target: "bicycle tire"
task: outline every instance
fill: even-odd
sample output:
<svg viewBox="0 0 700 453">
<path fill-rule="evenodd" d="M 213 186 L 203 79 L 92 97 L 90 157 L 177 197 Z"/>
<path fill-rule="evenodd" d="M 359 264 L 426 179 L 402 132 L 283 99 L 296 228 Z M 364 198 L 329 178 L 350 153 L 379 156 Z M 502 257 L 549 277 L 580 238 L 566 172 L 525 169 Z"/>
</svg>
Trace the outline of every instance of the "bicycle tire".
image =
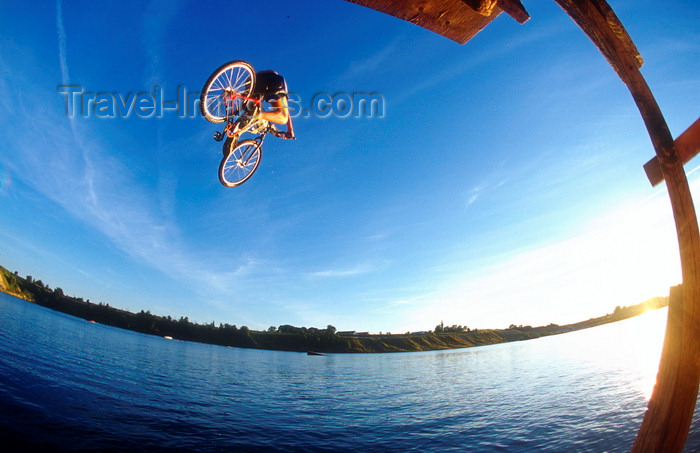
<svg viewBox="0 0 700 453">
<path fill-rule="evenodd" d="M 229 151 L 221 161 L 219 168 L 219 179 L 222 185 L 229 187 L 235 187 L 241 185 L 249 179 L 257 169 L 260 163 L 262 154 L 261 143 L 255 140 L 251 139 L 244 140 L 237 143 L 229 137 L 226 142 L 224 148 L 228 145 Z"/>
<path fill-rule="evenodd" d="M 220 123 L 232 117 L 232 112 L 228 111 L 224 95 L 227 90 L 231 90 L 243 97 L 250 97 L 255 83 L 255 73 L 251 64 L 241 60 L 234 60 L 223 65 L 213 72 L 207 80 L 204 85 L 200 95 L 200 110 L 205 119 L 213 123 Z M 243 111 L 244 99 L 236 99 L 233 111 Z"/>
</svg>

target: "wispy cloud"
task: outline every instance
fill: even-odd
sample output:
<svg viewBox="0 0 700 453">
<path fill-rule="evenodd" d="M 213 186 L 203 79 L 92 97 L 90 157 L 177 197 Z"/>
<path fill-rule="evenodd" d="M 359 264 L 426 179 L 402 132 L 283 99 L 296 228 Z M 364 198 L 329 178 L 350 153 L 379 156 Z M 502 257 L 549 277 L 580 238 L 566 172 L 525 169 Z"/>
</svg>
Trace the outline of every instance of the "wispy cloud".
<svg viewBox="0 0 700 453">
<path fill-rule="evenodd" d="M 343 73 L 337 77 L 335 84 L 341 86 L 348 83 L 356 82 L 357 80 L 377 73 L 388 64 L 400 49 L 407 37 L 406 33 L 398 35 L 383 47 L 374 53 L 360 60 L 353 61 Z"/>
<path fill-rule="evenodd" d="M 315 278 L 344 278 L 367 274 L 374 272 L 377 266 L 367 263 L 363 263 L 352 267 L 346 268 L 339 268 L 310 272 L 306 274 L 308 277 Z"/>
<path fill-rule="evenodd" d="M 74 219 L 103 236 L 122 253 L 137 263 L 158 271 L 194 293 L 201 292 L 201 287 L 222 294 L 231 292 L 235 288 L 247 287 L 265 265 L 263 260 L 244 251 L 237 256 L 229 256 L 226 267 L 219 262 L 205 259 L 212 254 L 187 242 L 173 212 L 174 208 L 162 199 L 175 195 L 162 189 L 173 181 L 162 175 L 161 192 L 154 191 L 143 178 L 143 172 L 160 170 L 148 167 L 148 161 L 138 162 L 124 158 L 118 148 L 130 145 L 118 135 L 107 132 L 113 123 L 91 119 L 66 117 L 62 101 L 48 75 L 45 83 L 34 82 L 31 90 L 19 89 L 24 85 L 29 86 L 16 61 L 0 60 L 0 69 L 13 77 L 0 76 L 0 98 L 15 106 L 11 130 L 0 131 L 0 135 L 6 143 L 2 166 L 16 179 L 22 182 L 17 191 L 29 186 L 33 192 L 23 192 L 22 196 L 35 197 L 37 193 L 59 206 Z M 65 31 L 63 6 L 59 0 L 56 5 L 56 39 L 58 54 L 57 65 L 47 68 L 47 74 L 60 74 L 62 84 L 71 84 L 71 35 Z M 163 38 L 162 30 L 171 15 L 153 31 L 150 39 L 156 41 Z M 46 105 L 48 99 L 55 99 L 55 109 L 42 109 L 39 115 L 36 109 Z M 155 63 L 149 76 L 158 76 Z M 94 272 L 93 281 L 99 281 L 99 274 Z"/>
<path fill-rule="evenodd" d="M 255 280 L 274 271 L 265 261 L 242 250 L 239 255 L 227 255 L 225 263 L 219 255 L 216 260 L 207 260 L 212 255 L 210 249 L 193 246 L 185 240 L 179 224 L 174 218 L 164 215 L 158 197 L 138 180 L 138 169 L 129 166 L 117 156 L 110 154 L 109 147 L 92 133 L 89 126 L 78 124 L 72 134 L 68 122 L 48 115 L 40 127 L 47 131 L 50 147 L 42 144 L 15 143 L 18 154 L 12 162 L 12 173 L 87 227 L 98 232 L 118 249 L 136 263 L 158 271 L 184 289 L 202 297 L 207 302 L 228 295 L 236 295 L 259 285 Z"/>
<path fill-rule="evenodd" d="M 57 0 L 56 7 L 56 21 L 58 38 L 59 54 L 59 60 L 62 82 L 65 85 L 70 83 L 70 78 L 68 70 L 66 53 L 67 55 L 66 36 L 64 25 L 62 5 L 61 0 Z"/>
<path fill-rule="evenodd" d="M 492 61 L 500 59 L 524 46 L 540 41 L 547 40 L 567 29 L 563 25 L 542 27 L 532 31 L 527 31 L 516 36 L 508 36 L 500 41 L 486 48 L 480 48 L 460 63 L 436 72 L 432 75 L 413 85 L 399 96 L 393 99 L 393 103 L 399 104 L 408 99 L 412 98 L 418 93 L 425 91 L 433 91 L 436 87 L 445 86 L 448 81 L 461 77 L 478 67 L 486 65 Z"/>
<path fill-rule="evenodd" d="M 387 239 L 391 237 L 394 233 L 391 231 L 383 231 L 370 235 L 366 238 L 368 241 L 375 242 L 382 241 Z"/>
<path fill-rule="evenodd" d="M 506 170 L 504 162 L 500 166 L 487 175 L 477 184 L 468 189 L 464 197 L 465 200 L 464 205 L 465 209 L 469 208 L 485 195 L 490 192 L 498 189 L 506 184 L 510 178 L 510 174 L 514 170 Z"/>
<path fill-rule="evenodd" d="M 148 3 L 142 25 L 142 31 L 144 52 L 148 60 L 145 83 L 147 87 L 150 87 L 164 83 L 162 74 L 165 64 L 162 60 L 164 45 L 170 27 L 177 16 L 185 5 L 184 1 L 169 1 L 167 8 L 164 8 L 161 2 L 154 0 Z"/>
<path fill-rule="evenodd" d="M 469 190 L 469 191 L 466 203 L 467 208 L 476 202 L 479 198 L 483 190 L 483 186 L 476 186 Z"/>
<path fill-rule="evenodd" d="M 438 290 L 416 295 L 411 297 L 403 299 L 398 299 L 392 300 L 384 304 L 384 308 L 392 308 L 398 306 L 402 306 L 411 305 L 416 306 L 420 302 L 428 301 L 436 296 L 440 294 L 441 291 Z"/>
</svg>

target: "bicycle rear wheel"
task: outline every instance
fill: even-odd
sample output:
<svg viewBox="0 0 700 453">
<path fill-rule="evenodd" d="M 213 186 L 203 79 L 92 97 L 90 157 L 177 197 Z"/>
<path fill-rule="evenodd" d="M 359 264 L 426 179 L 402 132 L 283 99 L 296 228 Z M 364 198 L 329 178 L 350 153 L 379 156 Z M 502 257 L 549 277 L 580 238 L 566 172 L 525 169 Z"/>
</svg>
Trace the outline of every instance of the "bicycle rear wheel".
<svg viewBox="0 0 700 453">
<path fill-rule="evenodd" d="M 237 143 L 233 140 L 229 138 L 224 146 L 228 145 L 229 152 L 222 160 L 219 167 L 219 178 L 221 183 L 227 187 L 235 187 L 240 185 L 247 181 L 253 174 L 259 166 L 261 159 L 261 143 L 255 140 L 249 139 Z"/>
<path fill-rule="evenodd" d="M 221 66 L 209 77 L 204 86 L 200 95 L 200 109 L 203 116 L 210 122 L 219 123 L 229 119 L 235 121 L 244 110 L 243 105 L 252 92 L 255 81 L 255 74 L 251 65 L 245 61 L 235 60 Z"/>
</svg>

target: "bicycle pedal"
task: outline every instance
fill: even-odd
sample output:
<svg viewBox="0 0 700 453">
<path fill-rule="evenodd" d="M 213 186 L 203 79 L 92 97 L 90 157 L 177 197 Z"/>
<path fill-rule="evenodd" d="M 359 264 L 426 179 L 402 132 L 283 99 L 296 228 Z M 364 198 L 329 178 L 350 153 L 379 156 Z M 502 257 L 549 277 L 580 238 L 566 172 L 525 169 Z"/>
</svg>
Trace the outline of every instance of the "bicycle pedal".
<svg viewBox="0 0 700 453">
<path fill-rule="evenodd" d="M 213 138 L 217 141 L 222 141 L 224 137 L 224 136 L 221 132 L 217 131 L 216 133 L 215 131 Z"/>
</svg>

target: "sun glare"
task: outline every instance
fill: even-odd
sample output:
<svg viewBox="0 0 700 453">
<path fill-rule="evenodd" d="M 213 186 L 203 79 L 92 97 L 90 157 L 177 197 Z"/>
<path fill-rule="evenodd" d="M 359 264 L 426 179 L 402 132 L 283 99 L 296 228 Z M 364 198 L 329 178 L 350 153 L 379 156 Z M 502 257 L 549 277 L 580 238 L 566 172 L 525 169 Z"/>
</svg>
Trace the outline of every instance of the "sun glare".
<svg viewBox="0 0 700 453">
<path fill-rule="evenodd" d="M 668 295 L 670 287 L 680 283 L 682 279 L 676 234 L 668 201 L 661 191 L 641 202 L 620 206 L 592 220 L 569 239 L 512 255 L 498 264 L 444 285 L 442 289 L 414 298 L 416 302 L 397 306 L 395 310 L 411 310 L 413 316 L 406 316 L 407 324 L 418 323 L 439 316 L 434 322 L 443 321 L 450 324 L 463 324 L 479 328 L 505 328 L 511 323 L 537 326 L 551 323 L 566 324 L 610 313 L 618 306 L 634 305 L 652 297 Z M 416 324 L 414 328 L 427 328 Z"/>
<path fill-rule="evenodd" d="M 639 318 L 639 331 L 641 334 L 637 337 L 639 342 L 638 354 L 635 356 L 641 375 L 640 386 L 640 390 L 647 401 L 651 398 L 656 379 L 663 343 L 668 309 L 661 309 L 652 312 L 648 312 Z"/>
</svg>

